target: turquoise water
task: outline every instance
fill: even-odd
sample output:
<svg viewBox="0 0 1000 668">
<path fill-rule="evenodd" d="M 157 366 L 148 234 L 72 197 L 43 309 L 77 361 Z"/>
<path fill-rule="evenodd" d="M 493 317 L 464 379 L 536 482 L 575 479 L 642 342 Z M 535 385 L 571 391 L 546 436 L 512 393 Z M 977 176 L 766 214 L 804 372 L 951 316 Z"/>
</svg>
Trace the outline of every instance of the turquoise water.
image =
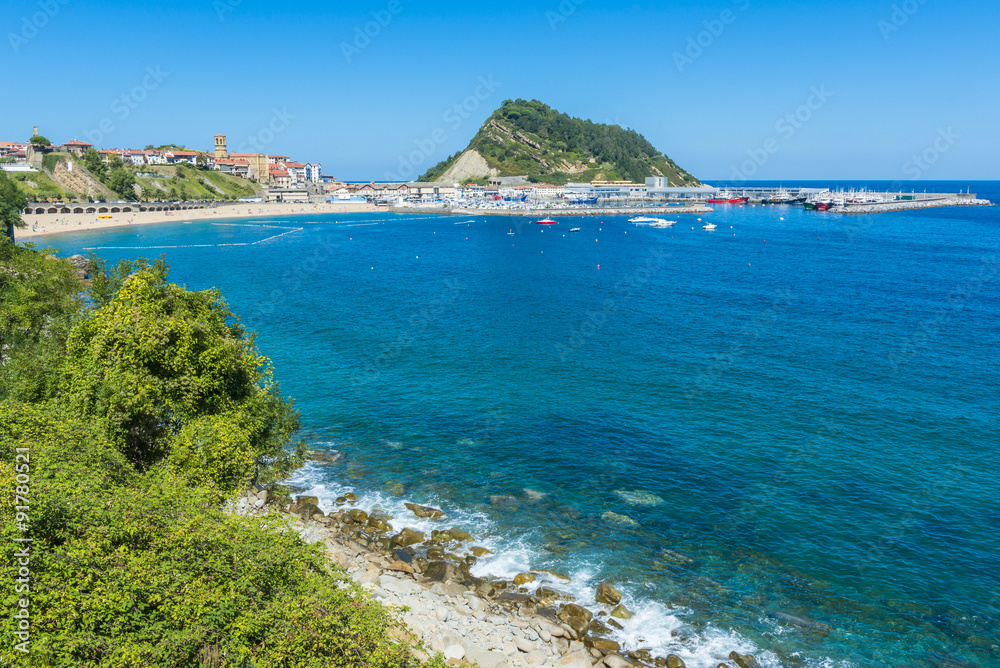
<svg viewBox="0 0 1000 668">
<path fill-rule="evenodd" d="M 219 287 L 273 361 L 284 392 L 296 398 L 311 445 L 344 451 L 347 462 L 335 467 L 311 464 L 296 477 L 328 502 L 348 488 L 404 519 L 403 500 L 444 507 L 452 524 L 476 530 L 495 554 L 476 565 L 479 573 L 509 576 L 531 567 L 567 572 L 574 582 L 557 585 L 588 597 L 599 580 L 619 585 L 636 615 L 620 635 L 630 646 L 677 652 L 692 666 L 714 666 L 733 649 L 756 652 L 766 666 L 1000 666 L 1000 567 L 995 473 L 1000 457 L 1000 288 L 1000 215 L 995 208 L 954 208 L 858 217 L 774 207 L 721 207 L 702 217 L 719 225 L 712 233 L 686 215 L 671 229 L 634 228 L 622 217 L 565 219 L 548 229 L 514 218 L 400 216 L 369 214 L 166 225 L 50 238 L 66 255 L 93 246 L 106 258 L 168 255 L 173 279 L 195 289 Z M 1000 183 L 971 184 L 982 196 L 1000 201 Z M 831 627 L 805 626 L 791 616 Z"/>
</svg>

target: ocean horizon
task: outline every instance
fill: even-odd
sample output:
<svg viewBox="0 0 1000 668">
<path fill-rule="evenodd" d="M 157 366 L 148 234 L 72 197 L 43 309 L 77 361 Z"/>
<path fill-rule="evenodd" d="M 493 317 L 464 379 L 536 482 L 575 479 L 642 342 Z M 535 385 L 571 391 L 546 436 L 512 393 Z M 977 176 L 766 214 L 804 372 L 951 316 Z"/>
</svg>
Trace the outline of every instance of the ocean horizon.
<svg viewBox="0 0 1000 668">
<path fill-rule="evenodd" d="M 1000 666 L 1000 560 L 995 547 L 1000 528 L 993 473 L 1000 462 L 1000 223 L 996 207 L 953 207 L 857 216 L 784 206 L 716 205 L 714 214 L 680 215 L 672 229 L 635 228 L 625 216 L 569 217 L 548 228 L 521 217 L 368 213 L 169 223 L 32 239 L 68 255 L 93 251 L 108 260 L 166 255 L 172 280 L 193 289 L 218 288 L 272 362 L 283 393 L 295 399 L 310 447 L 345 454 L 337 465 L 309 462 L 290 482 L 319 497 L 325 511 L 347 490 L 359 495 L 359 507 L 386 509 L 398 527 L 466 529 L 494 553 L 476 563 L 475 574 L 503 578 L 546 568 L 571 577 L 545 582 L 593 606 L 593 589 L 605 580 L 622 590 L 633 616 L 615 636 L 627 648 L 679 654 L 691 667 L 716 665 L 733 650 L 754 654 L 765 667 Z M 966 189 L 1000 201 L 999 181 L 905 182 L 912 189 Z M 745 181 L 744 186 L 809 185 L 880 190 L 900 181 Z M 413 518 L 404 501 L 440 507 L 448 515 L 440 521 Z"/>
</svg>

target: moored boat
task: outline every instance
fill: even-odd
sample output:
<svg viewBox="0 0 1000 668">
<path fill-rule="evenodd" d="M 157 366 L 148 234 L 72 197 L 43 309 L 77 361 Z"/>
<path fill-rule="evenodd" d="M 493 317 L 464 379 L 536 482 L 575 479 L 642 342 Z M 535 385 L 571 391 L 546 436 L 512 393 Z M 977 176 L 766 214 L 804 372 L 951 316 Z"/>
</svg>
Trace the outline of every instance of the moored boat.
<svg viewBox="0 0 1000 668">
<path fill-rule="evenodd" d="M 704 230 L 714 230 L 718 227 L 715 224 L 711 223 L 706 223 L 703 227 Z"/>
<path fill-rule="evenodd" d="M 550 219 L 546 218 L 541 220 L 536 221 L 536 224 L 541 225 L 553 225 L 558 224 L 557 221 Z"/>
<path fill-rule="evenodd" d="M 712 199 L 707 200 L 708 203 L 717 204 L 723 203 L 730 204 L 744 204 L 749 201 L 749 197 L 724 197 Z"/>
</svg>

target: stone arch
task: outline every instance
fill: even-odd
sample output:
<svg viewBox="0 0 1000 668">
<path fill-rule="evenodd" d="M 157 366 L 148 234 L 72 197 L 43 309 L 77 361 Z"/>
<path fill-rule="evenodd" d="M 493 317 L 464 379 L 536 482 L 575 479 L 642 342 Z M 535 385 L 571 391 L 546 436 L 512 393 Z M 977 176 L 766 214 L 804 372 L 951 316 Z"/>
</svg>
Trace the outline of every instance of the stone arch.
<svg viewBox="0 0 1000 668">
<path fill-rule="evenodd" d="M 92 214 L 97 212 L 97 211 L 96 207 L 92 206 L 88 206 L 90 207 L 87 207 L 85 213 Z"/>
<path fill-rule="evenodd" d="M 84 211 L 83 207 L 74 207 L 72 213 L 76 214 L 80 214 L 84 213 Z"/>
<path fill-rule="evenodd" d="M 64 206 L 60 208 L 59 213 L 62 214 L 67 214 L 71 213 L 71 209 L 66 206 Z"/>
<path fill-rule="evenodd" d="M 58 208 L 56 207 L 50 207 L 47 211 L 47 213 L 52 214 L 58 213 Z"/>
<path fill-rule="evenodd" d="M 103 214 L 108 213 L 108 208 L 104 206 L 101 207 L 100 206 L 97 212 Z"/>
<path fill-rule="evenodd" d="M 131 206 L 124 206 L 126 207 L 122 207 L 122 212 L 132 212 L 132 210 L 133 210 Z"/>
<path fill-rule="evenodd" d="M 121 211 L 122 210 L 118 207 L 112 207 L 110 211 L 112 213 L 120 213 Z"/>
</svg>

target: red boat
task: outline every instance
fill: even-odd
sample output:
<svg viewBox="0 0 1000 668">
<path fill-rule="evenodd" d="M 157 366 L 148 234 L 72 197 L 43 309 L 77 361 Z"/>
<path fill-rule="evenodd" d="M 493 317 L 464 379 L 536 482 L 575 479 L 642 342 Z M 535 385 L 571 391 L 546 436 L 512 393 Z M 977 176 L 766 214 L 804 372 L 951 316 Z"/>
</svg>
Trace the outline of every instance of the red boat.
<svg viewBox="0 0 1000 668">
<path fill-rule="evenodd" d="M 740 198 L 716 199 L 711 199 L 707 200 L 708 203 L 717 204 L 721 203 L 732 204 L 743 204 L 748 202 L 749 197 L 738 197 Z"/>
<path fill-rule="evenodd" d="M 537 223 L 535 224 L 542 225 L 554 225 L 558 222 L 550 219 L 543 219 L 535 222 Z"/>
</svg>

